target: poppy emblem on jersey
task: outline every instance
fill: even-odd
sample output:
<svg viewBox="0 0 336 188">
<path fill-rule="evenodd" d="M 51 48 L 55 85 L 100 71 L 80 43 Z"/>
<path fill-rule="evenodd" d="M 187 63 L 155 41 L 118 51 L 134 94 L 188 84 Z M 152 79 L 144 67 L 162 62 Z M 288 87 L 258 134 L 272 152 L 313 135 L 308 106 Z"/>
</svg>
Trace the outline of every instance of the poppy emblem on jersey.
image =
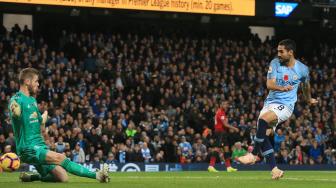
<svg viewBox="0 0 336 188">
<path fill-rule="evenodd" d="M 35 112 L 33 112 L 30 116 L 29 118 L 32 119 L 34 119 L 38 117 L 37 113 Z"/>
<path fill-rule="evenodd" d="M 283 77 L 284 82 L 285 81 L 288 81 L 289 78 L 287 74 L 286 73 Z"/>
</svg>

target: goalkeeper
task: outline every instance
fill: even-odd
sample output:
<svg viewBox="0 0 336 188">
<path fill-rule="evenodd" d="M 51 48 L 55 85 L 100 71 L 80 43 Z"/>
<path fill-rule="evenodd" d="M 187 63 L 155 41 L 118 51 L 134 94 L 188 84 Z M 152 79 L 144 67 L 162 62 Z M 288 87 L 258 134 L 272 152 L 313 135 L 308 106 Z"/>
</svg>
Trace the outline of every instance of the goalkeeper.
<svg viewBox="0 0 336 188">
<path fill-rule="evenodd" d="M 107 164 L 104 164 L 102 169 L 97 172 L 92 172 L 88 169 L 77 163 L 70 161 L 65 155 L 50 151 L 46 145 L 41 133 L 41 128 L 44 127 L 49 113 L 46 111 L 41 115 L 38 108 L 36 100 L 34 97 L 37 93 L 39 84 L 38 80 L 39 78 L 39 73 L 36 69 L 30 68 L 26 68 L 21 71 L 19 75 L 20 91 L 10 98 L 9 106 L 10 116 L 15 138 L 17 150 L 17 153 L 20 157 L 21 161 L 35 166 L 35 167 L 39 174 L 33 174 L 21 173 L 20 176 L 21 181 L 26 182 L 34 181 L 57 182 L 68 182 L 68 177 L 67 172 L 78 176 L 96 179 L 103 183 L 109 182 L 108 169 Z"/>
</svg>

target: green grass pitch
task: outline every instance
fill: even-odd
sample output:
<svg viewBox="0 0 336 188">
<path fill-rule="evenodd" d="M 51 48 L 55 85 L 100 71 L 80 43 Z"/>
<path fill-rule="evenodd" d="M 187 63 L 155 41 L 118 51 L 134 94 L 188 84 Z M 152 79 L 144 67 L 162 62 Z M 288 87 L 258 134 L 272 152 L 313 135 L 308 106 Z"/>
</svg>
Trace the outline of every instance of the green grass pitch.
<svg viewBox="0 0 336 188">
<path fill-rule="evenodd" d="M 23 183 L 18 180 L 19 173 L 4 173 L 0 174 L 0 188 L 18 188 L 22 187 L 29 188 L 51 188 L 55 187 L 60 188 L 82 188 L 86 187 L 101 188 L 105 187 L 116 188 L 261 188 L 265 187 L 270 188 L 336 188 L 336 171 L 286 171 L 283 179 L 276 181 L 271 179 L 270 172 L 262 171 L 245 171 L 243 172 L 230 173 L 224 172 L 215 173 L 201 172 L 163 172 L 151 173 L 137 172 L 111 173 L 111 182 L 107 184 L 102 184 L 90 179 L 77 177 L 71 175 L 68 183 L 53 183 L 35 182 Z"/>
</svg>

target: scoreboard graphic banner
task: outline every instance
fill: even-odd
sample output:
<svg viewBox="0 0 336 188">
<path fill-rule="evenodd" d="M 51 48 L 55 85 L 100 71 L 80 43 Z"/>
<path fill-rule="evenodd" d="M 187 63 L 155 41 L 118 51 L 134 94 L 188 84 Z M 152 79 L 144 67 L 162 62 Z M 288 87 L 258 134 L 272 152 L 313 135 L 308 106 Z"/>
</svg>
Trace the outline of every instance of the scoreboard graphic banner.
<svg viewBox="0 0 336 188">
<path fill-rule="evenodd" d="M 232 15 L 255 16 L 255 0 L 0 0 L 0 2 L 32 4 L 64 6 L 85 7 L 106 8 L 138 10 L 163 11 L 173 12 L 194 13 L 211 14 Z"/>
</svg>

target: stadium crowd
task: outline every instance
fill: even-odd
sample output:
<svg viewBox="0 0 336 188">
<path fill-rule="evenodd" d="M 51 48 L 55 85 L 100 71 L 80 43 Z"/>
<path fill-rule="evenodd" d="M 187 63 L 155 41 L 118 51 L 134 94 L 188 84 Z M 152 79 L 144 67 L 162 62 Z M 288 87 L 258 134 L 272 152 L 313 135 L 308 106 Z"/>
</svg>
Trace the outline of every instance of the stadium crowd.
<svg viewBox="0 0 336 188">
<path fill-rule="evenodd" d="M 92 162 L 122 163 L 129 162 L 164 162 L 197 163 L 208 162 L 208 156 L 214 145 L 214 116 L 221 100 L 228 100 L 231 108 L 226 112 L 230 124 L 238 128 L 239 132 L 231 130 L 228 139 L 232 154 L 232 161 L 246 153 L 256 134 L 256 121 L 268 92 L 265 85 L 268 65 L 276 53 L 276 39 L 267 39 L 262 43 L 256 34 L 240 39 L 231 39 L 224 36 L 194 38 L 183 35 L 179 36 L 160 34 L 150 35 L 111 33 L 79 33 L 63 31 L 59 38 L 58 48 L 53 49 L 48 45 L 47 38 L 32 38 L 32 32 L 26 27 L 23 31 L 17 26 L 10 31 L 1 30 L 0 39 L 0 103 L 1 107 L 0 130 L 0 153 L 15 151 L 15 144 L 7 107 L 9 98 L 18 91 L 17 74 L 22 68 L 33 67 L 41 71 L 40 90 L 37 98 L 41 112 L 48 109 L 50 117 L 43 134 L 50 149 L 64 154 L 72 160 L 79 163 Z M 320 99 L 318 106 L 307 106 L 300 92 L 298 102 L 291 118 L 276 129 L 270 136 L 275 148 L 277 161 L 282 164 L 336 164 L 336 48 L 322 43 L 309 58 L 301 60 L 310 67 L 310 78 L 313 96 Z"/>
</svg>

